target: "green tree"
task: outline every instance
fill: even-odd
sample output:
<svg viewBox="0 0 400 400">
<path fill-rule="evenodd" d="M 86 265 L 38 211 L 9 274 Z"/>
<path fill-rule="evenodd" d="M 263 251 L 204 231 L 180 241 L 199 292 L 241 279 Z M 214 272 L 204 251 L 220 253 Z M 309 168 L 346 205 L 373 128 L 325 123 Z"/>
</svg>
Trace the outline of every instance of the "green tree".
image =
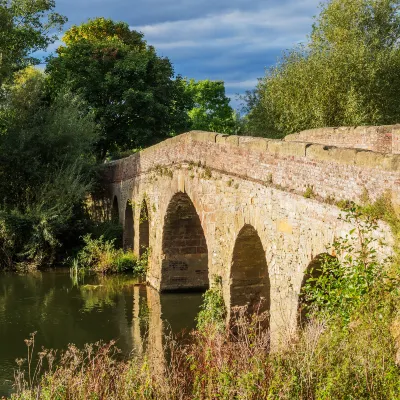
<svg viewBox="0 0 400 400">
<path fill-rule="evenodd" d="M 5 98 L 0 107 L 0 266 L 9 267 L 19 262 L 26 262 L 31 265 L 38 266 L 53 260 L 57 252 L 69 241 L 74 242 L 80 235 L 84 200 L 90 187 L 92 170 L 94 164 L 93 147 L 98 138 L 93 115 L 81 113 L 87 106 L 80 98 L 66 91 L 61 91 L 51 104 L 48 100 L 45 75 L 40 71 L 30 68 L 17 74 L 14 85 L 6 87 Z"/>
<path fill-rule="evenodd" d="M 399 47 L 400 29 L 399 1 L 387 0 L 331 0 L 322 5 L 321 12 L 316 19 L 308 44 L 299 46 L 283 56 L 278 65 L 268 70 L 266 75 L 259 83 L 256 89 L 248 98 L 248 130 L 253 133 L 259 133 L 266 136 L 281 136 L 304 129 L 328 126 L 382 124 L 397 123 L 400 119 L 400 76 L 398 72 L 400 68 L 400 51 Z"/>
<path fill-rule="evenodd" d="M 197 130 L 211 131 L 230 134 L 234 133 L 237 126 L 237 117 L 233 109 L 229 104 L 230 100 L 226 95 L 223 81 L 202 80 L 198 81 L 191 79 L 185 81 L 185 90 L 189 97 L 189 103 L 191 108 L 188 112 L 191 123 L 191 128 Z"/>
<path fill-rule="evenodd" d="M 57 56 L 50 60 L 47 69 L 55 92 L 66 83 L 74 93 L 79 93 L 87 101 L 89 108 L 93 110 L 101 130 L 101 137 L 97 145 L 97 154 L 100 159 L 104 159 L 108 153 L 150 145 L 167 137 L 171 134 L 184 131 L 188 125 L 186 106 L 182 99 L 182 86 L 179 78 L 174 80 L 174 72 L 170 61 L 157 55 L 155 49 L 144 41 L 142 34 L 131 30 L 127 24 L 102 18 L 98 18 L 68 30 L 63 38 L 65 45 L 57 49 Z"/>
<path fill-rule="evenodd" d="M 53 11 L 55 4 L 53 0 L 0 0 L 0 87 L 5 79 L 11 77 L 15 71 L 30 65 L 39 63 L 38 59 L 31 56 L 32 52 L 46 49 L 50 43 L 52 43 L 57 38 L 49 33 L 55 29 L 60 29 L 66 19 Z"/>
</svg>

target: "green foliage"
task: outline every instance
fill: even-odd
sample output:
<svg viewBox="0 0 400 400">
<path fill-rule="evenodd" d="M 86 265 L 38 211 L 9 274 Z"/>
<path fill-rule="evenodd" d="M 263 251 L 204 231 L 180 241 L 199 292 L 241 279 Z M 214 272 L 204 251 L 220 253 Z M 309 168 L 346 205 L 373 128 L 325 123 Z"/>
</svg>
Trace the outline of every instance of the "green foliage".
<svg viewBox="0 0 400 400">
<path fill-rule="evenodd" d="M 377 227 L 375 220 L 363 214 L 361 208 L 353 204 L 349 209 L 345 210 L 344 220 L 355 227 L 344 237 L 336 238 L 332 245 L 332 253 L 336 255 L 335 257 L 324 255 L 320 263 L 315 266 L 314 271 L 310 271 L 311 276 L 304 287 L 306 303 L 313 305 L 318 315 L 328 318 L 338 314 L 346 324 L 350 322 L 351 317 L 364 301 L 366 296 L 370 296 L 377 281 L 386 279 L 384 265 L 378 261 L 377 252 L 377 240 L 371 234 Z"/>
<path fill-rule="evenodd" d="M 188 125 L 188 118 L 186 114 L 186 105 L 182 102 L 183 90 L 179 77 L 175 81 L 172 65 L 168 59 L 157 56 L 155 49 L 144 41 L 142 34 L 130 30 L 128 24 L 102 18 L 98 18 L 78 26 L 74 26 L 67 31 L 63 38 L 65 45 L 58 47 L 57 56 L 50 60 L 47 67 L 53 92 L 57 93 L 59 89 L 67 84 L 74 93 L 79 93 L 87 102 L 88 108 L 94 111 L 96 120 L 101 129 L 101 137 L 97 144 L 97 157 L 102 160 L 111 152 L 119 152 L 153 144 L 168 137 L 172 133 L 185 131 Z"/>
<path fill-rule="evenodd" d="M 56 40 L 57 36 L 49 36 L 50 33 L 56 29 L 60 29 L 66 20 L 66 18 L 54 12 L 55 2 L 51 0 L 0 0 L 0 89 L 5 80 L 12 78 L 12 74 L 16 71 L 30 65 L 39 63 L 39 60 L 29 55 L 36 50 L 45 50 L 49 44 Z"/>
<path fill-rule="evenodd" d="M 306 198 L 311 198 L 315 197 L 315 195 L 313 186 L 309 186 L 309 184 L 306 188 L 306 189 L 303 195 Z"/>
<path fill-rule="evenodd" d="M 89 234 L 84 236 L 84 246 L 77 256 L 77 267 L 104 274 L 111 273 L 132 272 L 136 275 L 140 276 L 145 275 L 147 266 L 148 250 L 138 259 L 131 251 L 125 251 L 120 248 L 116 248 L 114 244 L 114 240 L 109 241 L 105 240 L 103 236 L 97 239 L 93 239 Z"/>
<path fill-rule="evenodd" d="M 190 109 L 188 113 L 191 123 L 191 128 L 195 130 L 211 131 L 229 134 L 236 133 L 237 123 L 237 116 L 232 108 L 229 104 L 230 100 L 225 94 L 224 81 L 215 81 L 205 80 L 197 81 L 191 79 L 183 81 L 185 88 L 185 92 L 189 97 L 190 105 Z"/>
<path fill-rule="evenodd" d="M 400 54 L 399 43 L 400 31 L 399 2 L 392 0 L 331 0 L 322 4 L 320 14 L 314 23 L 309 43 L 300 45 L 283 56 L 279 64 L 269 69 L 266 75 L 259 83 L 255 91 L 247 95 L 248 119 L 248 132 L 273 137 L 280 137 L 300 130 L 327 126 L 392 124 L 399 120 L 399 101 L 400 79 L 397 72 L 400 66 Z"/>
<path fill-rule="evenodd" d="M 52 262 L 58 252 L 77 244 L 77 238 L 83 233 L 86 216 L 84 202 L 86 195 L 91 183 L 91 172 L 95 158 L 90 156 L 94 142 L 98 139 L 92 115 L 81 113 L 84 104 L 80 98 L 62 90 L 51 104 L 46 99 L 46 81 L 43 74 L 33 69 L 29 69 L 16 75 L 15 84 L 6 88 L 6 95 L 0 106 L 0 223 L 2 227 L 0 235 L 0 266 L 9 268 L 15 263 L 37 266 Z"/>
<path fill-rule="evenodd" d="M 197 328 L 200 332 L 204 332 L 208 331 L 211 326 L 214 329 L 218 332 L 222 332 L 225 330 L 225 326 L 226 310 L 222 290 L 222 281 L 221 277 L 216 276 L 214 279 L 214 283 L 212 287 L 206 291 L 206 292 L 203 296 L 203 302 L 201 306 L 201 309 L 197 317 Z"/>
</svg>

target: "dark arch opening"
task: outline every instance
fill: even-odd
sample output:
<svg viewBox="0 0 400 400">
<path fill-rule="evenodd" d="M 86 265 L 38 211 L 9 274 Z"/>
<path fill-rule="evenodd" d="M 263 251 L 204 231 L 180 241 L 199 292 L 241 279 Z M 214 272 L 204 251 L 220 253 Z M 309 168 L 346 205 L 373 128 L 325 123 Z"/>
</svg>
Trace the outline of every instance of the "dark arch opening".
<svg viewBox="0 0 400 400">
<path fill-rule="evenodd" d="M 141 207 L 140 215 L 139 230 L 139 255 L 141 256 L 145 252 L 146 252 L 149 247 L 149 221 L 148 210 L 147 205 L 145 200 L 143 200 Z"/>
<path fill-rule="evenodd" d="M 270 282 L 267 264 L 263 247 L 259 235 L 252 225 L 245 225 L 239 233 L 235 243 L 232 259 L 231 274 L 231 284 L 230 295 L 231 306 L 247 306 L 247 312 L 250 314 L 257 312 L 270 311 Z"/>
<path fill-rule="evenodd" d="M 127 250 L 133 250 L 134 240 L 134 224 L 133 209 L 132 204 L 130 200 L 128 200 L 126 205 L 125 212 L 124 226 L 123 233 L 123 239 L 124 249 Z"/>
<path fill-rule="evenodd" d="M 180 192 L 173 196 L 168 206 L 164 222 L 162 247 L 163 251 L 162 270 L 161 290 L 205 290 L 209 287 L 208 274 L 208 252 L 206 240 L 200 219 L 192 202 L 188 195 Z"/>
<path fill-rule="evenodd" d="M 312 278 L 317 279 L 322 275 L 324 263 L 337 261 L 337 258 L 327 253 L 322 253 L 313 258 L 313 259 L 308 266 L 304 274 L 300 289 L 298 304 L 297 321 L 299 327 L 304 327 L 309 321 L 308 315 L 311 310 L 312 303 L 307 299 L 304 289 L 308 281 Z M 315 281 L 311 281 L 309 285 L 315 285 Z"/>
<path fill-rule="evenodd" d="M 119 222 L 119 211 L 118 200 L 116 196 L 114 196 L 112 205 L 111 214 L 111 221 L 117 223 Z"/>
</svg>

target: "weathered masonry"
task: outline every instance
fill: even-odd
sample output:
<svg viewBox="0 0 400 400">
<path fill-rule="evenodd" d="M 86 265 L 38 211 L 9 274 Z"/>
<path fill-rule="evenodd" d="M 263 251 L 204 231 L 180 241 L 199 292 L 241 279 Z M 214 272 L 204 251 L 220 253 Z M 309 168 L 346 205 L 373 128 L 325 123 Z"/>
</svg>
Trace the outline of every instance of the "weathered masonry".
<svg viewBox="0 0 400 400">
<path fill-rule="evenodd" d="M 344 235 L 352 228 L 338 218 L 340 211 L 334 204 L 337 200 L 359 200 L 367 193 L 372 201 L 389 190 L 395 204 L 400 204 L 400 160 L 397 126 L 329 129 L 307 131 L 279 140 L 233 136 L 194 131 L 175 137 L 127 158 L 107 164 L 106 180 L 114 217 L 118 217 L 124 226 L 124 245 L 140 255 L 147 247 L 151 248 L 147 282 L 159 291 L 206 289 L 215 275 L 221 276 L 225 301 L 228 306 L 248 304 L 252 306 L 263 296 L 265 308 L 270 309 L 270 323 L 273 339 L 284 329 L 293 329 L 296 325 L 301 284 L 309 266 L 323 254 L 335 236 Z M 376 234 L 390 243 L 391 239 L 388 228 L 383 225 Z M 326 146 L 326 136 L 330 137 L 336 147 Z"/>
</svg>

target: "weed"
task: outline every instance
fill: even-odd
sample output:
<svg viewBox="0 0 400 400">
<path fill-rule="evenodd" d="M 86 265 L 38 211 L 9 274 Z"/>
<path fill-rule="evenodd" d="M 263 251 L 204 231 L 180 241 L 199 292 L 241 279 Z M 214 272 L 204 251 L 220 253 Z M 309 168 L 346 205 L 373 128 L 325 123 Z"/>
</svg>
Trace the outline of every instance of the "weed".
<svg viewBox="0 0 400 400">
<path fill-rule="evenodd" d="M 315 196 L 314 187 L 311 185 L 307 185 L 306 189 L 303 194 L 304 197 L 307 198 L 314 198 Z"/>
<path fill-rule="evenodd" d="M 212 172 L 210 167 L 206 166 L 205 168 L 204 166 L 204 171 L 202 175 L 203 178 L 207 179 L 211 179 L 212 175 Z"/>
</svg>

